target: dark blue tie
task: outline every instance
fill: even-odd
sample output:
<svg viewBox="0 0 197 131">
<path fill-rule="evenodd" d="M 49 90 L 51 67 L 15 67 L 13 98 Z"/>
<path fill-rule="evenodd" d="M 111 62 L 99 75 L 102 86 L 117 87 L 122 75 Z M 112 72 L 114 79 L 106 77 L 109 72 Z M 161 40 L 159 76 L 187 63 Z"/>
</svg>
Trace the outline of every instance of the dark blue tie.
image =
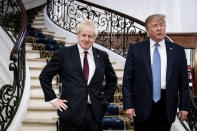
<svg viewBox="0 0 197 131">
<path fill-rule="evenodd" d="M 161 96 L 161 64 L 160 55 L 158 49 L 159 43 L 157 43 L 156 42 L 155 47 L 153 54 L 152 70 L 153 80 L 153 101 L 156 102 L 160 100 Z"/>
</svg>

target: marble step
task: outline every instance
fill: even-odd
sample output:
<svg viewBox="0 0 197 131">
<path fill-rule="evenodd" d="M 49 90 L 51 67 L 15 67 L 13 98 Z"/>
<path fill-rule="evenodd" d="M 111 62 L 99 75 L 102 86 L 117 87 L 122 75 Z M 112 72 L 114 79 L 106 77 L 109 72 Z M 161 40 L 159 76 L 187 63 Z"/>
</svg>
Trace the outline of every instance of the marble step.
<svg viewBox="0 0 197 131">
<path fill-rule="evenodd" d="M 26 50 L 26 58 L 29 59 L 34 59 L 32 58 L 39 59 L 40 57 L 40 51 L 38 50 Z"/>
<path fill-rule="evenodd" d="M 45 29 L 43 30 L 42 31 L 43 34 L 55 35 L 55 32 L 47 30 L 48 29 Z"/>
<path fill-rule="evenodd" d="M 35 19 L 33 22 L 33 24 L 38 24 L 36 23 L 45 24 L 45 19 Z"/>
<path fill-rule="evenodd" d="M 30 93 L 31 97 L 35 97 L 33 96 L 38 97 L 44 97 L 44 94 L 41 88 L 34 88 L 30 90 Z M 54 90 L 56 95 L 60 94 L 59 93 L 59 89 L 57 88 L 53 88 L 53 90 Z"/>
<path fill-rule="evenodd" d="M 55 118 L 59 117 L 57 115 L 57 110 L 56 108 L 51 106 L 52 107 L 38 106 L 32 106 L 34 107 L 29 106 L 27 110 L 27 112 L 25 116 L 25 119 L 34 119 L 49 120 Z"/>
<path fill-rule="evenodd" d="M 30 85 L 33 86 L 40 86 L 40 82 L 38 77 L 31 77 L 30 82 L 31 82 Z M 52 81 L 52 84 L 55 85 L 57 84 L 57 79 L 54 77 Z"/>
<path fill-rule="evenodd" d="M 26 42 L 25 46 L 26 52 L 28 50 L 32 50 L 33 49 L 32 44 L 33 43 L 28 43 Z"/>
<path fill-rule="evenodd" d="M 52 104 L 48 103 L 50 102 L 45 102 L 44 98 L 42 99 L 34 99 L 34 97 L 31 97 L 31 99 L 29 103 L 29 106 L 32 107 L 37 107 L 41 106 L 48 107 L 53 107 Z"/>
<path fill-rule="evenodd" d="M 34 19 L 35 20 L 45 19 L 44 18 L 44 14 L 42 15 L 36 15 Z"/>
<path fill-rule="evenodd" d="M 46 66 L 47 62 L 46 63 L 46 59 L 38 59 L 40 58 L 36 59 L 29 58 L 28 57 L 27 62 L 29 66 L 29 67 L 34 68 L 32 67 L 37 68 L 44 68 L 42 67 Z"/>
<path fill-rule="evenodd" d="M 44 18 L 44 10 L 39 12 L 38 12 L 36 16 L 43 16 Z"/>
<path fill-rule="evenodd" d="M 40 74 L 43 68 L 44 67 L 29 67 L 30 71 L 30 76 L 33 77 L 39 77 Z"/>
<path fill-rule="evenodd" d="M 31 119 L 26 119 L 22 122 L 23 126 L 22 127 L 22 131 L 56 131 L 56 119 L 43 120 L 41 119 L 35 119 L 29 118 Z"/>
<path fill-rule="evenodd" d="M 35 28 L 44 29 L 46 29 L 46 26 L 41 24 L 32 24 L 31 26 Z"/>
</svg>

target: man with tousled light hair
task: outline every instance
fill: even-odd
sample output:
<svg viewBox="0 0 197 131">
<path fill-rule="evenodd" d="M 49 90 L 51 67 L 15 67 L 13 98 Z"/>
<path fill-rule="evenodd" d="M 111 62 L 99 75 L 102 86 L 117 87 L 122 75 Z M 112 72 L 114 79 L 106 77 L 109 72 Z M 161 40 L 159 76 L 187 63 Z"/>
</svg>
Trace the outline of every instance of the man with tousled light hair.
<svg viewBox="0 0 197 131">
<path fill-rule="evenodd" d="M 113 101 L 114 93 L 117 83 L 117 78 L 113 68 L 109 60 L 108 54 L 92 46 L 96 38 L 96 29 L 93 22 L 86 20 L 79 25 L 77 30 L 78 44 L 73 46 L 60 48 L 57 52 L 42 71 L 40 75 L 40 81 L 45 97 L 45 101 L 49 101 L 52 105 L 58 109 L 58 112 L 60 124 L 60 131 L 102 131 L 102 119 L 106 110 L 108 104 L 110 100 Z M 60 99 L 56 97 L 55 93 L 52 88 L 52 78 L 58 73 L 62 82 L 62 91 Z M 105 87 L 102 86 L 105 77 Z"/>
</svg>

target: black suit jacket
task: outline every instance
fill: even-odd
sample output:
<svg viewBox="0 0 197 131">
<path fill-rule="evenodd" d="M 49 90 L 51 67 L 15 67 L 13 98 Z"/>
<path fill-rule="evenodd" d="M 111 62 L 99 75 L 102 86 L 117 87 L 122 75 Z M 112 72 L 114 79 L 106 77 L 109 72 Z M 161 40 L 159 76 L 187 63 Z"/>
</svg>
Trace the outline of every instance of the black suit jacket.
<svg viewBox="0 0 197 131">
<path fill-rule="evenodd" d="M 117 82 L 117 78 L 115 73 L 109 60 L 107 53 L 98 49 L 93 47 L 93 52 L 95 64 L 95 72 L 88 86 L 83 73 L 81 64 L 80 57 L 77 45 L 68 47 L 64 47 L 58 50 L 49 62 L 42 71 L 39 78 L 45 97 L 45 101 L 49 101 L 56 98 L 55 92 L 53 91 L 51 82 L 53 77 L 58 73 L 63 84 L 62 87 L 62 92 L 60 98 L 68 100 L 67 107 L 68 105 L 68 109 L 62 112 L 58 110 L 58 114 L 60 118 L 69 123 L 73 125 L 81 125 L 83 122 L 86 116 L 88 104 L 87 105 L 88 93 L 91 100 L 91 105 L 92 109 L 97 121 L 101 122 L 105 112 L 109 99 L 113 100 L 114 92 L 116 88 Z M 102 85 L 104 80 L 105 75 L 105 89 Z"/>
<path fill-rule="evenodd" d="M 134 45 L 131 45 L 129 49 L 125 67 L 123 81 L 123 104 L 124 110 L 132 108 L 135 108 L 136 116 L 136 121 L 142 121 L 146 120 L 149 115 L 152 108 L 153 91 L 152 90 L 153 86 L 152 73 L 151 65 L 150 50 L 150 42 L 149 38 L 148 40 Z M 187 65 L 185 53 L 184 48 L 176 44 L 169 41 L 169 40 L 165 39 L 166 49 L 167 61 L 166 84 L 166 105 L 167 115 L 170 122 L 174 122 L 176 113 L 177 112 L 178 96 L 180 97 L 179 109 L 187 111 L 189 110 L 189 87 L 188 82 Z"/>
</svg>

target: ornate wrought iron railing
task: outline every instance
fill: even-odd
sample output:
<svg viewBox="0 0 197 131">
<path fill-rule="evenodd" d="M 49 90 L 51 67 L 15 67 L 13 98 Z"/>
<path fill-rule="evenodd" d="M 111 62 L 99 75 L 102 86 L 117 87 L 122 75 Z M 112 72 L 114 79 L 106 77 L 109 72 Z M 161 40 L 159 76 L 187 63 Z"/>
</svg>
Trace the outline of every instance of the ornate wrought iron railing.
<svg viewBox="0 0 197 131">
<path fill-rule="evenodd" d="M 98 30 L 98 35 L 96 41 L 98 43 L 123 56 L 126 56 L 128 47 L 130 43 L 135 43 L 138 41 L 143 40 L 146 36 L 146 34 L 144 26 L 144 22 L 132 17 L 114 10 L 95 4 L 82 0 L 48 0 L 47 7 L 47 11 L 48 15 L 53 22 L 64 29 L 71 32 L 76 34 L 76 29 L 79 23 L 84 20 L 88 19 L 92 20 L 95 24 Z"/>
<path fill-rule="evenodd" d="M 0 88 L 0 130 L 2 131 L 6 131 L 9 126 L 11 123 L 18 109 L 20 103 L 24 88 L 25 76 L 25 47 L 23 41 L 24 37 L 26 33 L 27 23 L 27 19 L 25 11 L 25 9 L 21 0 L 0 0 L 0 24 L 3 28 L 13 40 L 14 44 L 13 48 L 10 54 L 10 59 L 12 62 L 9 66 L 9 70 L 12 71 L 14 76 L 13 85 L 9 84 L 7 84 Z"/>
</svg>

